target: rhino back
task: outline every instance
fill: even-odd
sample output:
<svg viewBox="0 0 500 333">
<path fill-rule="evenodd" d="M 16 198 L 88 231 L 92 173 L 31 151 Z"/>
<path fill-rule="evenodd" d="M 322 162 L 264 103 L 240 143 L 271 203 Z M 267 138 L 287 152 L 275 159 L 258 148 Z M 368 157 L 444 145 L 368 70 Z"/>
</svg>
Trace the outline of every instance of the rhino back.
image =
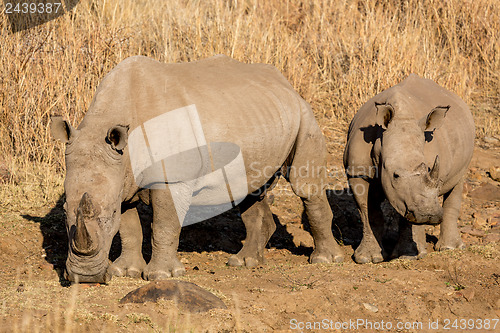
<svg viewBox="0 0 500 333">
<path fill-rule="evenodd" d="M 372 151 L 375 144 L 381 144 L 379 139 L 382 134 L 382 130 L 376 123 L 376 110 L 375 103 L 385 103 L 410 105 L 411 107 L 403 111 L 397 109 L 396 112 L 406 112 L 405 117 L 413 117 L 416 121 L 424 117 L 434 108 L 438 106 L 450 106 L 443 124 L 432 136 L 432 140 L 426 143 L 424 153 L 427 165 L 431 165 L 436 155 L 440 154 L 443 179 L 448 181 L 449 185 L 453 186 L 464 173 L 472 157 L 475 133 L 473 118 L 467 105 L 455 94 L 441 87 L 431 80 L 412 74 L 399 84 L 384 91 L 374 97 L 362 106 L 351 122 L 348 134 L 348 140 L 344 156 L 344 163 L 347 168 L 363 170 L 368 167 L 373 165 Z"/>
<path fill-rule="evenodd" d="M 194 105 L 200 120 L 206 142 L 229 142 L 240 146 L 247 173 L 253 169 L 251 163 L 256 162 L 278 169 L 292 151 L 301 121 L 301 112 L 310 112 L 307 105 L 293 89 L 284 77 L 273 66 L 257 64 L 243 64 L 222 55 L 195 62 L 178 64 L 164 64 L 145 57 L 138 56 L 126 59 L 115 67 L 103 80 L 99 86 L 89 109 L 79 129 L 89 128 L 100 136 L 105 135 L 108 129 L 116 124 L 129 125 L 131 132 L 146 122 L 171 111 Z M 269 178 L 267 174 L 261 178 L 265 182 Z"/>
</svg>

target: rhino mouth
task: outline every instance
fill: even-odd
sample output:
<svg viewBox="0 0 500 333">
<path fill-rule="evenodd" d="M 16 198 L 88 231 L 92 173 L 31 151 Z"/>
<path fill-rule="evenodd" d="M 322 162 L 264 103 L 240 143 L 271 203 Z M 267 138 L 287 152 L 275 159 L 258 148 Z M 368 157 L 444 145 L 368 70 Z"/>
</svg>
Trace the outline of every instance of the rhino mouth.
<svg viewBox="0 0 500 333">
<path fill-rule="evenodd" d="M 107 270 L 103 273 L 101 274 L 93 275 L 77 274 L 72 272 L 67 269 L 65 269 L 64 274 L 64 278 L 69 281 L 73 283 L 100 283 L 107 284 L 111 279 L 112 275 L 107 272 Z"/>
<path fill-rule="evenodd" d="M 404 216 L 408 221 L 414 224 L 425 224 L 436 225 L 442 222 L 442 210 L 435 214 L 417 214 L 413 211 L 409 210 L 407 210 Z"/>
<path fill-rule="evenodd" d="M 64 278 L 70 282 L 79 283 L 108 283 L 111 279 L 112 275 L 108 273 L 108 270 L 110 262 L 105 251 L 99 251 L 96 256 L 90 257 L 85 257 L 77 255 L 70 251 L 66 262 L 66 268 L 64 271 Z"/>
</svg>

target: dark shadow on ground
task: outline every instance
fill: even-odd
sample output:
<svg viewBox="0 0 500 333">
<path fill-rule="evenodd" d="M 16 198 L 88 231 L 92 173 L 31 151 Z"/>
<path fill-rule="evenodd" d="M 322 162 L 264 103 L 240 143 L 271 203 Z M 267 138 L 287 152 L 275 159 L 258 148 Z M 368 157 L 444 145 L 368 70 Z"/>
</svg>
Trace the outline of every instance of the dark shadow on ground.
<svg viewBox="0 0 500 333">
<path fill-rule="evenodd" d="M 183 252 L 209 252 L 220 251 L 235 254 L 242 248 L 242 242 L 246 235 L 244 226 L 237 207 L 211 219 L 182 228 L 178 251 Z M 42 217 L 27 215 L 23 215 L 24 219 L 39 223 L 43 241 L 42 246 L 47 255 L 45 259 L 57 271 L 61 285 L 69 285 L 63 276 L 68 248 L 68 242 L 65 223 L 64 202 L 64 196 L 61 196 L 49 213 Z M 341 245 L 351 246 L 355 250 L 362 240 L 362 226 L 355 202 L 348 188 L 336 191 L 328 190 L 327 197 L 333 213 L 332 228 L 333 235 Z M 296 246 L 293 241 L 293 237 L 280 221 L 279 217 L 273 214 L 277 229 L 266 246 L 286 250 L 295 255 L 309 256 L 313 251 L 312 247 Z M 383 243 L 387 253 L 391 253 L 396 243 L 398 236 L 398 222 L 399 216 L 386 200 L 382 205 L 382 208 L 386 221 Z M 140 203 L 138 209 L 143 229 L 143 253 L 147 263 L 151 257 L 151 231 L 152 211 L 150 207 Z M 113 241 L 110 252 L 110 259 L 115 260 L 121 253 L 120 237 L 118 232 Z M 311 232 L 305 211 L 302 216 L 302 222 L 304 230 Z M 427 235 L 427 242 L 437 243 L 436 237 Z"/>
<path fill-rule="evenodd" d="M 333 213 L 332 227 L 332 231 L 335 238 L 341 245 L 351 246 L 355 250 L 359 245 L 362 239 L 363 231 L 363 227 L 355 201 L 348 187 L 338 190 L 327 190 L 327 197 Z M 382 210 L 384 214 L 385 222 L 385 228 L 383 241 L 383 245 L 387 252 L 391 253 L 395 246 L 398 238 L 398 223 L 399 215 L 386 200 L 382 204 Z M 308 226 L 307 216 L 303 213 L 302 220 L 305 226 Z"/>
<path fill-rule="evenodd" d="M 438 241 L 438 238 L 436 236 L 432 235 L 426 234 L 426 242 L 429 243 L 433 244 L 433 248 L 435 246 Z"/>
<path fill-rule="evenodd" d="M 242 247 L 242 241 L 246 237 L 245 228 L 237 208 L 235 208 L 211 219 L 182 228 L 178 251 L 183 252 L 208 252 L 221 251 L 233 254 L 237 253 Z M 65 223 L 64 202 L 64 196 L 61 196 L 49 213 L 42 217 L 27 215 L 22 216 L 26 219 L 38 223 L 43 237 L 42 245 L 47 255 L 44 259 L 52 265 L 57 272 L 62 285 L 67 285 L 67 281 L 62 277 L 67 257 L 68 243 Z M 327 197 L 333 213 L 332 230 L 334 236 L 341 245 L 351 246 L 355 250 L 361 241 L 362 237 L 362 226 L 355 202 L 348 188 L 336 191 L 328 190 Z M 277 229 L 266 246 L 281 249 L 286 249 L 295 255 L 309 256 L 313 251 L 312 247 L 295 246 L 292 235 L 287 231 L 285 225 L 281 223 L 279 217 L 273 214 Z M 398 235 L 398 215 L 388 202 L 383 202 L 382 207 L 386 221 L 386 229 L 383 243 L 388 253 L 391 253 L 396 243 Z M 151 259 L 151 231 L 152 211 L 150 207 L 140 203 L 138 209 L 142 224 L 144 237 L 143 244 L 143 252 L 146 262 Z M 121 254 L 121 246 L 118 232 L 113 241 L 110 252 L 110 259 L 114 260 Z M 303 212 L 302 223 L 306 231 L 310 232 L 307 216 Z M 428 241 L 435 242 L 435 236 L 432 240 L 428 235 Z"/>
<path fill-rule="evenodd" d="M 46 254 L 45 260 L 54 267 L 54 269 L 58 274 L 61 285 L 66 286 L 70 284 L 64 279 L 63 274 L 67 257 L 68 245 L 68 241 L 65 223 L 65 214 L 63 206 L 65 201 L 64 194 L 58 200 L 55 206 L 46 215 L 42 217 L 27 215 L 22 215 L 22 217 L 28 220 L 39 224 L 40 229 L 43 239 L 42 246 Z"/>
<path fill-rule="evenodd" d="M 242 247 L 242 241 L 246 237 L 245 228 L 237 208 L 235 208 L 208 220 L 188 226 L 182 228 L 178 251 L 183 252 L 206 252 L 221 251 L 233 254 L 238 252 Z M 38 223 L 43 238 L 42 246 L 47 255 L 45 259 L 49 264 L 53 265 L 54 269 L 58 274 L 61 285 L 66 286 L 70 283 L 63 278 L 68 249 L 68 240 L 65 222 L 66 217 L 63 206 L 65 199 L 63 194 L 58 200 L 55 206 L 44 216 L 21 215 L 25 219 Z M 277 216 L 273 215 L 277 227 L 267 246 L 287 250 L 296 255 L 302 255 L 309 256 L 313 249 L 293 244 L 293 239 Z M 152 211 L 150 207 L 140 202 L 138 209 L 143 231 L 143 254 L 147 263 L 151 257 L 151 231 Z M 121 252 L 121 244 L 118 232 L 113 240 L 109 256 L 112 261 L 118 258 Z"/>
<path fill-rule="evenodd" d="M 351 246 L 355 251 L 362 239 L 363 231 L 363 227 L 357 207 L 353 196 L 348 187 L 337 191 L 328 190 L 327 193 L 328 200 L 333 212 L 332 231 L 335 238 L 342 245 Z M 388 256 L 392 253 L 397 243 L 399 235 L 399 222 L 400 216 L 386 199 L 381 205 L 385 221 L 384 234 L 382 241 L 383 246 Z M 438 238 L 432 235 L 426 234 L 426 242 L 435 245 Z M 307 218 L 304 213 L 301 220 L 305 226 L 308 226 Z M 392 260 L 390 256 L 385 260 Z"/>
<path fill-rule="evenodd" d="M 238 253 L 243 246 L 242 242 L 246 236 L 245 228 L 240 216 L 238 208 L 234 208 L 226 212 L 202 222 L 186 226 L 181 229 L 178 251 L 183 252 L 209 252 L 220 251 L 232 254 Z M 292 254 L 299 255 L 309 255 L 313 249 L 301 246 L 295 246 L 292 235 L 288 233 L 285 227 L 280 221 L 279 217 L 273 214 L 273 217 L 276 224 L 276 230 L 267 245 L 268 248 L 273 247 L 279 249 L 288 249 Z M 151 233 L 152 209 L 146 205 L 141 203 L 137 206 L 141 222 L 144 236 L 143 243 L 143 253 L 146 263 L 151 259 Z M 121 250 L 119 234 L 114 238 L 110 253 L 110 259 L 114 260 L 120 255 Z"/>
</svg>

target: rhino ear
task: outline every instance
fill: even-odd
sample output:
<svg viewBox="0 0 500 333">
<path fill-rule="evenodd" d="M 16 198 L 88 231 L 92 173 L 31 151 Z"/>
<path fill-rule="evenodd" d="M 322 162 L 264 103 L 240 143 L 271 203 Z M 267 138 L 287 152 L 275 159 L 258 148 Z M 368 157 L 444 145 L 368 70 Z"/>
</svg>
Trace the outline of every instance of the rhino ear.
<svg viewBox="0 0 500 333">
<path fill-rule="evenodd" d="M 394 115 L 394 111 L 393 107 L 389 104 L 379 104 L 375 104 L 377 110 L 376 121 L 378 125 L 382 126 L 382 128 L 386 129 L 391 120 L 393 119 Z"/>
<path fill-rule="evenodd" d="M 431 132 L 441 127 L 444 122 L 447 113 L 450 107 L 451 106 L 439 106 L 435 108 L 429 113 L 429 114 L 421 119 L 419 123 L 420 123 L 421 128 L 425 131 L 429 131 Z"/>
<path fill-rule="evenodd" d="M 50 128 L 52 136 L 57 140 L 62 141 L 60 142 L 66 143 L 75 135 L 76 129 L 72 127 L 70 123 L 65 120 L 60 116 L 52 116 L 51 121 Z"/>
<path fill-rule="evenodd" d="M 126 147 L 128 139 L 128 134 L 129 126 L 117 125 L 108 130 L 106 141 L 108 143 L 112 146 L 113 149 L 120 151 L 124 149 Z"/>
</svg>

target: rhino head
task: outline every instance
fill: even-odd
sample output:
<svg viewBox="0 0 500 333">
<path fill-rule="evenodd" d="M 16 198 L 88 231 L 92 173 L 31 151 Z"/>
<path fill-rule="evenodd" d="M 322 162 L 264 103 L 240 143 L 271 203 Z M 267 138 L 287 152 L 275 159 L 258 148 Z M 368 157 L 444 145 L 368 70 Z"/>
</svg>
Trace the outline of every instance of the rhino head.
<svg viewBox="0 0 500 333">
<path fill-rule="evenodd" d="M 99 127 L 87 124 L 76 129 L 60 117 L 52 117 L 51 128 L 52 135 L 57 139 L 66 143 L 65 159 L 66 163 L 66 175 L 64 184 L 66 201 L 64 207 L 66 214 L 66 226 L 68 234 L 69 246 L 65 276 L 69 280 L 75 282 L 94 282 L 105 283 L 109 281 L 111 276 L 107 271 L 109 264 L 108 258 L 112 240 L 118 230 L 120 222 L 122 197 L 125 169 L 123 150 L 127 143 L 128 127 L 119 125 L 111 126 L 108 131 L 99 132 Z"/>
<path fill-rule="evenodd" d="M 449 107 L 436 107 L 421 119 L 415 119 L 415 116 L 407 111 L 412 109 L 411 105 L 400 103 L 392 105 L 384 102 L 384 104 L 376 104 L 377 112 L 377 123 L 383 130 L 380 142 L 379 164 L 379 174 L 382 186 L 387 198 L 396 211 L 412 223 L 419 224 L 439 224 L 442 220 L 443 210 L 439 200 L 440 188 L 442 184 L 440 180 L 440 160 L 437 154 L 432 165 L 426 165 L 424 158 L 424 147 L 438 128 L 443 124 Z"/>
</svg>

